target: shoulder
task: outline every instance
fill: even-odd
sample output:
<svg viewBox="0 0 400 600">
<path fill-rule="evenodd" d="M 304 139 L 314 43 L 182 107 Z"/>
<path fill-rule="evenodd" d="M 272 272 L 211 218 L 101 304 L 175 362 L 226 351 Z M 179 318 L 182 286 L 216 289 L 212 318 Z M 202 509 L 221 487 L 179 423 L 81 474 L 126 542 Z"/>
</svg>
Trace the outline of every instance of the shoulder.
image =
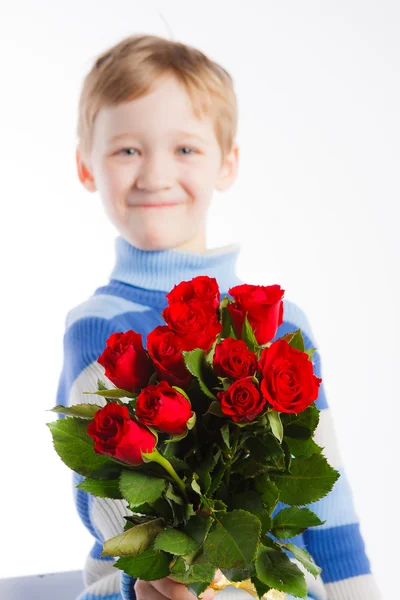
<svg viewBox="0 0 400 600">
<path fill-rule="evenodd" d="M 86 300 L 70 309 L 67 314 L 65 321 L 65 329 L 67 330 L 80 321 L 86 321 L 92 319 L 101 319 L 105 321 L 115 320 L 120 316 L 129 313 L 137 313 L 140 321 L 140 314 L 149 310 L 148 308 L 125 298 L 109 294 L 101 293 L 95 293 Z"/>
<path fill-rule="evenodd" d="M 78 371 L 95 360 L 103 351 L 109 336 L 113 333 L 132 329 L 140 333 L 143 331 L 143 325 L 147 322 L 143 314 L 151 312 L 148 308 L 124 298 L 108 294 L 96 293 L 91 297 L 70 309 L 65 317 L 64 340 L 64 351 L 69 358 L 76 363 L 74 371 Z"/>
</svg>

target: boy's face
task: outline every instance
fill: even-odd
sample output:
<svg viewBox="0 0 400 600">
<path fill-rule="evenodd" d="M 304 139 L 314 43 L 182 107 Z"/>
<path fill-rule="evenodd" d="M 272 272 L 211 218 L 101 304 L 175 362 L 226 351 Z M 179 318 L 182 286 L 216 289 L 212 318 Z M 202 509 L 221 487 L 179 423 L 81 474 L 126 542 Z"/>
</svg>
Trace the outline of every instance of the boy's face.
<svg viewBox="0 0 400 600">
<path fill-rule="evenodd" d="M 210 118 L 197 119 L 185 88 L 172 77 L 161 79 L 154 91 L 144 97 L 126 102 L 115 107 L 104 107 L 97 114 L 94 125 L 92 151 L 85 161 L 77 149 L 77 163 L 80 180 L 89 191 L 99 191 L 107 214 L 122 236 L 133 245 L 144 250 L 177 249 L 203 253 L 205 249 L 206 213 L 212 199 L 213 190 L 225 191 L 236 180 L 238 164 L 238 148 L 236 144 L 223 162 L 220 148 Z"/>
</svg>

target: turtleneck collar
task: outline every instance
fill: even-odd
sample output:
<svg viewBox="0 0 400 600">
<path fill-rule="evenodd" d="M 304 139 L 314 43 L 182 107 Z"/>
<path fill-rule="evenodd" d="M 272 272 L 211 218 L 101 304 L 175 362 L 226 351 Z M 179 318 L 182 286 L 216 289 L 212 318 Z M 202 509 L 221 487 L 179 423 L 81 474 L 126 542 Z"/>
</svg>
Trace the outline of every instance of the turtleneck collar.
<svg viewBox="0 0 400 600">
<path fill-rule="evenodd" d="M 133 286 L 149 290 L 168 292 L 181 281 L 187 281 L 199 275 L 206 275 L 210 277 L 216 277 L 221 293 L 227 293 L 229 288 L 243 283 L 236 274 L 236 264 L 241 248 L 239 244 L 232 244 L 206 250 L 205 254 L 169 249 L 152 251 L 142 250 L 132 245 L 121 236 L 118 236 L 115 241 L 116 260 L 110 279 L 120 281 Z"/>
</svg>

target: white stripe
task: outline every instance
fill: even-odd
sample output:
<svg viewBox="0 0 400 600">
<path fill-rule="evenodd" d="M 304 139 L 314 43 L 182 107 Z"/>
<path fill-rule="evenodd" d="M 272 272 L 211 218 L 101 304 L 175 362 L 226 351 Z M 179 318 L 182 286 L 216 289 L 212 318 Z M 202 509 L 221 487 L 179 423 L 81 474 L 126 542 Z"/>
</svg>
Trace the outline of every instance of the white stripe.
<svg viewBox="0 0 400 600">
<path fill-rule="evenodd" d="M 326 458 L 332 467 L 338 470 L 343 467 L 343 460 L 338 445 L 332 413 L 328 407 L 321 410 L 319 414 L 319 422 L 315 431 L 313 439 L 320 446 L 324 447 L 322 453 Z"/>
<path fill-rule="evenodd" d="M 114 561 L 97 559 L 92 557 L 93 556 L 88 555 L 86 559 L 83 574 L 84 581 L 85 587 L 89 586 L 103 578 L 115 573 Z"/>
<path fill-rule="evenodd" d="M 372 574 L 366 574 L 335 582 L 325 584 L 329 600 L 382 600 L 382 595 L 379 590 Z"/>
<path fill-rule="evenodd" d="M 101 396 L 94 394 L 84 394 L 84 392 L 94 392 L 98 391 L 97 380 L 101 379 L 109 389 L 115 388 L 115 386 L 105 375 L 105 370 L 103 366 L 99 364 L 96 360 L 82 370 L 71 386 L 67 405 L 70 406 L 81 403 L 96 404 L 103 407 L 106 403 L 106 400 Z"/>
<path fill-rule="evenodd" d="M 89 297 L 90 298 L 69 311 L 66 318 L 66 328 L 68 328 L 79 319 L 91 317 L 101 317 L 107 319 L 111 319 L 121 314 L 128 312 L 136 312 L 138 313 L 150 310 L 147 306 L 130 301 L 123 298 L 106 294 L 100 294 Z"/>
<path fill-rule="evenodd" d="M 85 589 L 79 596 L 76 600 L 84 600 L 87 596 L 87 594 L 92 594 L 101 596 L 105 596 L 109 594 L 120 593 L 120 581 L 121 573 L 119 569 L 113 567 L 115 572 L 107 575 L 103 577 Z"/>
<path fill-rule="evenodd" d="M 90 519 L 94 526 L 101 534 L 105 541 L 119 534 L 123 533 L 125 524 L 124 516 L 133 514 L 128 507 L 128 503 L 123 499 L 113 499 L 96 497 L 92 496 L 89 507 Z"/>
</svg>

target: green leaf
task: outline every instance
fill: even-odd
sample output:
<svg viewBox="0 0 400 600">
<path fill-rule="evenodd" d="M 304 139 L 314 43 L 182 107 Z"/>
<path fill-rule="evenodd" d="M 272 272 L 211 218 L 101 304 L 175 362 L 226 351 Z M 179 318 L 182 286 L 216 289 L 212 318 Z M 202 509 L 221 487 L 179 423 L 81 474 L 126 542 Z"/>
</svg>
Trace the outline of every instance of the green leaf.
<svg viewBox="0 0 400 600">
<path fill-rule="evenodd" d="M 218 334 L 212 345 L 210 349 L 205 355 L 205 360 L 207 364 L 207 365 L 212 366 L 215 353 L 215 349 L 220 340 L 220 334 Z"/>
<path fill-rule="evenodd" d="M 162 494 L 165 488 L 166 483 L 165 480 L 157 477 L 153 477 L 142 472 L 125 470 L 121 472 L 120 481 L 120 489 L 123 496 L 127 501 L 131 508 L 139 506 L 145 503 L 151 503 L 158 499 Z"/>
<path fill-rule="evenodd" d="M 339 472 L 329 465 L 325 457 L 321 454 L 315 454 L 308 458 L 302 457 L 292 459 L 291 473 L 282 473 L 271 476 L 273 480 L 280 492 L 280 500 L 284 503 L 290 505 L 305 505 L 318 500 L 327 495 L 332 489 L 335 482 L 340 476 Z"/>
<path fill-rule="evenodd" d="M 312 436 L 319 422 L 319 411 L 313 403 L 303 411 L 297 414 L 281 413 L 281 418 L 284 428 L 284 436 L 295 438 L 308 438 Z"/>
<path fill-rule="evenodd" d="M 219 417 L 223 417 L 226 416 L 222 411 L 221 406 L 219 400 L 216 400 L 211 402 L 206 414 L 212 414 Z"/>
<path fill-rule="evenodd" d="M 309 358 L 310 361 L 311 359 L 311 362 L 314 354 L 314 352 L 318 349 L 314 348 L 309 348 L 311 349 L 305 349 L 305 351 L 307 354 Z"/>
<path fill-rule="evenodd" d="M 224 296 L 223 300 L 220 303 L 220 311 L 222 327 L 221 337 L 225 339 L 230 338 L 237 339 L 237 336 L 234 330 L 232 318 L 229 310 L 226 306 L 230 303 L 233 303 L 233 301 L 229 300 L 228 296 Z"/>
<path fill-rule="evenodd" d="M 103 480 L 88 478 L 88 477 L 80 483 L 76 487 L 85 491 L 95 496 L 105 498 L 122 499 L 122 495 L 119 488 L 118 479 L 108 480 Z"/>
<path fill-rule="evenodd" d="M 302 334 L 301 329 L 297 330 L 291 334 L 292 336 L 289 342 L 288 342 L 290 346 L 295 348 L 302 352 L 306 351 L 305 350 L 304 340 Z"/>
<path fill-rule="evenodd" d="M 87 422 L 81 418 L 71 417 L 47 423 L 52 435 L 54 447 L 56 451 L 64 463 L 71 469 L 84 476 L 94 477 L 97 471 L 103 467 L 110 465 L 112 462 L 109 458 L 101 454 L 96 454 L 94 450 L 94 444 L 93 440 L 87 433 Z"/>
<path fill-rule="evenodd" d="M 292 455 L 296 457 L 302 456 L 309 457 L 313 454 L 320 453 L 324 448 L 316 444 L 312 438 L 303 439 L 301 438 L 293 438 L 285 436 L 285 441 L 287 444 Z"/>
<path fill-rule="evenodd" d="M 177 581 L 185 584 L 197 582 L 206 582 L 211 583 L 215 574 L 215 567 L 209 563 L 195 564 L 190 565 L 187 570 L 186 567 L 185 562 L 182 557 L 179 557 L 171 569 L 171 573 Z"/>
<path fill-rule="evenodd" d="M 251 580 L 256 590 L 258 598 L 261 599 L 267 592 L 271 590 L 270 586 L 267 585 L 260 581 L 257 576 L 254 573 L 251 577 Z"/>
<path fill-rule="evenodd" d="M 150 581 L 163 578 L 169 575 L 170 571 L 169 566 L 172 556 L 164 552 L 156 551 L 152 547 L 136 556 L 128 556 L 120 558 L 112 565 L 122 570 L 132 577 L 135 578 Z"/>
<path fill-rule="evenodd" d="M 127 397 L 128 398 L 136 398 L 136 395 L 129 391 L 118 388 L 114 388 L 112 389 L 103 389 L 96 392 L 90 392 L 86 391 L 82 393 L 85 394 L 92 394 L 102 396 L 107 396 L 107 397 L 116 399 L 121 398 Z"/>
<path fill-rule="evenodd" d="M 263 464 L 275 466 L 278 469 L 285 470 L 285 453 L 280 443 L 272 433 L 268 433 L 262 436 L 259 434 L 247 440 L 246 444 L 252 457 Z"/>
<path fill-rule="evenodd" d="M 228 449 L 229 448 L 230 449 L 229 430 L 229 424 L 227 423 L 221 427 L 221 435 L 224 442 Z"/>
<path fill-rule="evenodd" d="M 204 381 L 203 376 L 203 367 L 205 364 L 205 351 L 199 348 L 189 351 L 182 351 L 182 356 L 183 354 L 185 364 L 190 373 L 195 376 L 198 381 L 200 387 L 204 394 L 208 397 L 214 400 L 217 400 L 217 398 L 208 388 Z"/>
<path fill-rule="evenodd" d="M 231 582 L 236 582 L 243 581 L 250 578 L 254 567 L 251 568 L 253 569 L 221 569 L 222 572 L 227 579 Z"/>
<path fill-rule="evenodd" d="M 185 528 L 186 533 L 194 540 L 195 540 L 198 547 L 202 544 L 207 535 L 212 524 L 211 518 L 208 514 L 202 513 L 196 513 L 195 515 L 191 516 L 186 525 Z"/>
<path fill-rule="evenodd" d="M 133 527 L 125 532 L 118 535 L 106 541 L 103 546 L 103 551 L 101 556 L 127 556 L 136 555 L 142 553 L 150 547 L 156 537 L 162 529 L 164 521 L 160 518 L 141 524 Z"/>
<path fill-rule="evenodd" d="M 272 524 L 272 532 L 275 537 L 282 538 L 284 539 L 293 537 L 305 531 L 309 527 L 322 525 L 326 521 L 321 521 L 317 515 L 307 508 L 288 507 L 290 508 L 284 508 L 274 516 Z"/>
<path fill-rule="evenodd" d="M 300 561 L 303 565 L 310 573 L 316 577 L 322 572 L 322 569 L 316 565 L 309 553 L 305 550 L 298 547 L 292 543 L 287 543 L 286 548 L 290 550 L 296 559 Z"/>
<path fill-rule="evenodd" d="M 180 556 L 187 554 L 196 550 L 199 545 L 184 532 L 176 529 L 168 528 L 170 529 L 165 529 L 158 534 L 153 546 L 155 550 L 161 550 Z M 204 581 L 203 576 L 198 581 Z"/>
<path fill-rule="evenodd" d="M 274 410 L 269 410 L 266 414 L 270 424 L 273 433 L 277 440 L 281 443 L 283 438 L 283 428 L 279 412 Z"/>
<path fill-rule="evenodd" d="M 176 494 L 173 485 L 170 483 L 168 483 L 166 492 L 165 493 L 165 497 L 179 505 L 183 505 L 186 503 L 185 502 L 182 497 Z"/>
<path fill-rule="evenodd" d="M 71 416 L 86 419 L 92 419 L 97 411 L 103 407 L 95 404 L 78 404 L 68 407 L 57 405 L 53 408 L 48 411 Z"/>
<path fill-rule="evenodd" d="M 210 584 L 210 582 L 193 582 L 187 584 L 188 589 L 198 598 L 207 588 Z"/>
<path fill-rule="evenodd" d="M 257 353 L 260 348 L 253 330 L 248 320 L 247 316 L 248 312 L 246 312 L 242 328 L 241 334 L 241 338 L 246 344 L 250 351 Z"/>
<path fill-rule="evenodd" d="M 232 508 L 240 508 L 256 516 L 260 521 L 262 526 L 261 533 L 268 533 L 271 527 L 271 520 L 269 514 L 265 509 L 260 494 L 253 490 L 239 493 L 235 493 L 232 497 Z"/>
<path fill-rule="evenodd" d="M 97 382 L 98 388 L 99 391 L 104 390 L 108 389 L 107 388 L 104 382 L 98 378 Z"/>
<path fill-rule="evenodd" d="M 268 508 L 269 515 L 271 516 L 278 502 L 279 498 L 279 491 L 276 485 L 270 480 L 268 475 L 264 474 L 255 478 L 255 484 L 256 490 L 260 492 L 263 504 L 265 504 Z"/>
<path fill-rule="evenodd" d="M 236 510 L 221 515 L 217 523 L 213 525 L 204 543 L 204 551 L 209 562 L 218 568 L 250 568 L 255 556 L 261 531 L 261 524 L 258 518 L 248 512 L 241 510 Z"/>
<path fill-rule="evenodd" d="M 279 547 L 273 548 L 260 545 L 255 563 L 256 573 L 261 582 L 275 589 L 295 596 L 301 598 L 307 598 L 307 588 L 304 576 L 302 572 Z"/>
</svg>

